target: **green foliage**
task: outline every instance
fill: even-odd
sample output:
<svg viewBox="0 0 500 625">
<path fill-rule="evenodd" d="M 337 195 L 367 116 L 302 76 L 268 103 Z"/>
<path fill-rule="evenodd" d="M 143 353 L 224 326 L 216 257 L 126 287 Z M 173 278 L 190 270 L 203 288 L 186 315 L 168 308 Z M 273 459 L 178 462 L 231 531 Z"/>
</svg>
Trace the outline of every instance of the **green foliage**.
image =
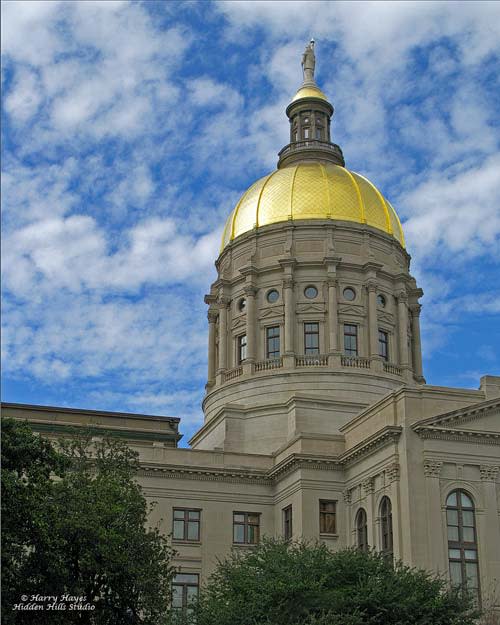
<svg viewBox="0 0 500 625">
<path fill-rule="evenodd" d="M 350 549 L 332 553 L 323 544 L 293 543 L 266 539 L 259 547 L 247 551 L 235 550 L 228 559 L 220 563 L 200 597 L 195 616 L 197 625 L 471 625 L 475 622 L 470 600 L 454 590 L 449 589 L 444 580 L 431 576 L 427 573 L 398 564 L 394 567 L 377 554 Z"/>
<path fill-rule="evenodd" d="M 134 623 L 157 625 L 164 621 L 170 601 L 170 585 L 174 571 L 170 563 L 172 551 L 166 539 L 156 528 L 148 529 L 146 525 L 150 510 L 134 477 L 138 467 L 136 454 L 122 443 L 111 440 L 95 443 L 85 438 L 64 443 L 58 451 L 46 440 L 34 436 L 28 426 L 11 420 L 2 420 L 2 513 L 3 519 L 2 550 L 2 614 L 5 625 L 39 622 L 49 625 L 53 623 L 88 623 L 94 625 L 117 625 Z M 32 612 L 12 610 L 22 595 L 61 596 L 65 594 L 85 598 L 87 602 L 95 607 L 92 611 Z"/>
</svg>

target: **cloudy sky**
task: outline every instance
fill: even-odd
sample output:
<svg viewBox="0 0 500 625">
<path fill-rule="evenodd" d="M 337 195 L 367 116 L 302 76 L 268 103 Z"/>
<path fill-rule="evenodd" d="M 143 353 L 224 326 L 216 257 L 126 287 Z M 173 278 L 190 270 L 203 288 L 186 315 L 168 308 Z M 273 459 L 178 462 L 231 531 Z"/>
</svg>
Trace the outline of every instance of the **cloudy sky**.
<svg viewBox="0 0 500 625">
<path fill-rule="evenodd" d="M 201 402 L 205 384 L 207 331 L 204 296 L 212 280 L 223 222 L 246 187 L 275 167 L 277 151 L 287 142 L 288 124 L 284 110 L 301 81 L 300 57 L 307 40 L 316 37 L 317 79 L 336 107 L 332 139 L 342 146 L 348 167 L 369 177 L 393 203 L 402 219 L 415 276 L 424 290 L 422 321 L 425 375 L 429 384 L 477 387 L 481 374 L 500 374 L 500 157 L 499 152 L 500 2 L 494 2 L 92 2 L 20 2 L 2 2 L 3 166 L 3 400 L 10 401 L 181 416 L 185 439 L 202 423 Z"/>
</svg>

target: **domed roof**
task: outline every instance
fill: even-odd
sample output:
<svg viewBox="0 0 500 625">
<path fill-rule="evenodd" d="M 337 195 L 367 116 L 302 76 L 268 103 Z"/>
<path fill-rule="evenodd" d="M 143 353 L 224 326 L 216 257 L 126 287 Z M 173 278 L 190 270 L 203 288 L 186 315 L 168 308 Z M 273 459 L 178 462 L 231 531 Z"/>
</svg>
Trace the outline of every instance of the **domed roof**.
<svg viewBox="0 0 500 625">
<path fill-rule="evenodd" d="M 313 97 L 328 101 L 326 95 L 315 85 L 313 86 L 302 86 L 296 93 L 292 99 L 292 103 L 300 99 Z"/>
<path fill-rule="evenodd" d="M 344 220 L 372 226 L 392 236 L 404 247 L 404 237 L 400 222 L 394 209 L 371 182 L 359 174 L 352 172 L 341 166 L 332 163 L 310 162 L 299 162 L 276 171 L 256 181 L 244 194 L 228 218 L 224 229 L 221 250 L 231 241 L 244 233 L 265 225 L 293 220 Z"/>
</svg>

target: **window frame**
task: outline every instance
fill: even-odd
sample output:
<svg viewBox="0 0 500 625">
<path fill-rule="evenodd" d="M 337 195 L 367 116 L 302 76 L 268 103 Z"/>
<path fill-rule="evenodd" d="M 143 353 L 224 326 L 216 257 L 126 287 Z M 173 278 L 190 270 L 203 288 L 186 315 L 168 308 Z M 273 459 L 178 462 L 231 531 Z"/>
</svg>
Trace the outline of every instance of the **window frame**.
<svg viewBox="0 0 500 625">
<path fill-rule="evenodd" d="M 329 500 L 319 499 L 319 529 L 320 535 L 337 535 L 337 500 Z M 333 531 L 329 531 L 324 527 L 328 527 L 327 517 L 333 516 Z M 328 505 L 329 504 L 333 504 L 333 512 L 326 510 L 322 510 L 322 506 Z"/>
<path fill-rule="evenodd" d="M 364 552 L 369 552 L 368 533 L 367 531 L 368 527 L 368 523 L 366 510 L 362 507 L 357 510 L 355 520 L 355 524 L 357 544 L 357 548 Z"/>
<path fill-rule="evenodd" d="M 379 509 L 380 527 L 381 549 L 382 554 L 389 560 L 393 561 L 394 551 L 393 523 L 392 521 L 392 503 L 390 499 L 387 495 L 384 495 L 380 502 Z"/>
<path fill-rule="evenodd" d="M 188 588 L 196 588 L 196 599 L 199 595 L 200 581 L 200 573 L 182 572 L 183 571 L 176 573 L 172 581 L 171 586 L 172 599 L 171 604 L 172 610 L 180 612 L 183 614 L 187 614 L 190 609 L 188 599 Z M 181 606 L 173 606 L 173 590 L 174 586 L 181 588 Z M 184 581 L 184 582 L 176 581 L 176 578 L 183 575 L 188 575 L 198 578 L 196 583 Z"/>
<path fill-rule="evenodd" d="M 172 512 L 172 540 L 178 542 L 192 542 L 196 543 L 200 542 L 201 536 L 201 515 L 202 509 L 196 508 L 173 507 Z M 175 521 L 183 521 L 183 538 L 175 537 Z M 189 524 L 197 524 L 197 539 L 189 538 Z M 188 514 L 192 512 L 198 513 L 198 520 L 190 520 Z M 184 512 L 183 519 L 175 519 L 175 511 Z"/>
<path fill-rule="evenodd" d="M 304 356 L 316 356 L 320 354 L 320 326 L 319 322 L 313 321 L 304 321 L 303 324 L 304 346 Z M 307 336 L 317 336 L 317 347 L 308 347 L 307 345 Z M 308 331 L 306 326 L 312 326 L 312 325 L 316 326 L 316 331 Z"/>
<path fill-rule="evenodd" d="M 279 325 L 273 325 L 265 328 L 265 333 L 266 347 L 265 351 L 267 359 L 275 359 L 281 357 L 281 329 Z M 277 340 L 277 349 L 271 350 L 270 347 L 270 342 Z M 269 332 L 274 330 L 277 330 L 277 335 L 273 336 L 270 336 Z"/>
<path fill-rule="evenodd" d="M 284 540 L 291 540 L 293 533 L 293 508 L 291 503 L 289 505 L 282 509 L 283 530 L 283 534 Z"/>
<path fill-rule="evenodd" d="M 247 337 L 246 333 L 236 336 L 236 356 L 238 366 L 243 364 L 247 358 L 247 345 L 248 347 Z"/>
<path fill-rule="evenodd" d="M 378 330 L 378 336 L 379 356 L 386 362 L 390 362 L 389 353 L 389 332 L 380 327 Z M 386 341 L 382 341 L 382 334 Z M 385 354 L 383 353 L 385 348 Z"/>
<path fill-rule="evenodd" d="M 450 581 L 452 585 L 456 585 L 453 580 L 451 569 L 452 563 L 459 564 L 461 581 L 459 585 L 465 590 L 477 596 L 478 603 L 480 603 L 481 593 L 478 540 L 476 516 L 476 509 L 473 497 L 465 489 L 457 488 L 449 492 L 446 497 L 446 507 L 445 505 L 448 556 L 448 566 Z M 470 588 L 468 584 L 467 565 L 475 565 L 475 573 L 477 580 L 477 588 Z M 464 528 L 473 529 L 473 541 L 467 541 L 464 538 Z M 472 513 L 472 525 L 464 524 L 464 512 L 468 513 Z M 458 540 L 450 539 L 450 528 L 457 528 Z M 457 524 L 450 523 L 449 518 L 453 516 L 448 514 L 450 512 L 456 512 Z M 464 506 L 462 502 L 462 494 L 471 501 L 471 506 Z M 476 555 L 475 558 L 467 558 L 465 553 L 474 551 Z M 449 504 L 449 501 L 452 495 L 455 495 L 456 501 L 456 505 Z M 451 557 L 450 551 L 459 551 L 459 557 Z"/>
<path fill-rule="evenodd" d="M 353 323 L 344 322 L 343 325 L 344 351 L 344 355 L 352 357 L 359 357 L 359 339 L 358 325 Z M 346 340 L 349 337 L 354 337 L 354 342 L 355 346 L 354 349 L 347 347 Z M 347 332 L 347 327 L 355 329 L 354 333 Z"/>
<path fill-rule="evenodd" d="M 253 512 L 233 511 L 233 545 L 257 545 L 260 541 L 260 522 L 261 512 Z M 243 541 L 235 541 L 235 526 L 243 526 Z M 249 527 L 257 528 L 255 532 L 256 540 L 252 541 L 249 540 L 251 532 L 249 530 Z M 235 520 L 236 515 L 243 515 L 244 519 L 243 522 Z M 251 523 L 249 520 L 250 517 L 257 517 L 257 523 Z"/>
</svg>

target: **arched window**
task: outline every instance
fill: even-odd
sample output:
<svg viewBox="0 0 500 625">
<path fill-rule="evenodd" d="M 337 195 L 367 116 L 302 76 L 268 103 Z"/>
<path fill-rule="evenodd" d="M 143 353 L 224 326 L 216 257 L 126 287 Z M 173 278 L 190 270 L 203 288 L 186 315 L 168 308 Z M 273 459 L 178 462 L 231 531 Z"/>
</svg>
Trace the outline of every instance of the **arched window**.
<svg viewBox="0 0 500 625">
<path fill-rule="evenodd" d="M 381 534 L 381 551 L 388 560 L 392 561 L 393 557 L 393 538 L 392 515 L 392 505 L 390 499 L 386 496 L 384 496 L 381 501 L 380 508 Z"/>
<path fill-rule="evenodd" d="M 462 490 L 455 490 L 448 495 L 446 502 L 449 568 L 451 581 L 453 585 L 461 586 L 471 592 L 479 598 L 479 578 L 478 561 L 477 538 L 474 505 L 470 496 Z"/>
<path fill-rule="evenodd" d="M 365 510 L 362 508 L 360 508 L 356 516 L 356 522 L 357 544 L 358 548 L 363 551 L 368 551 L 369 546 L 367 536 L 367 516 Z"/>
</svg>

